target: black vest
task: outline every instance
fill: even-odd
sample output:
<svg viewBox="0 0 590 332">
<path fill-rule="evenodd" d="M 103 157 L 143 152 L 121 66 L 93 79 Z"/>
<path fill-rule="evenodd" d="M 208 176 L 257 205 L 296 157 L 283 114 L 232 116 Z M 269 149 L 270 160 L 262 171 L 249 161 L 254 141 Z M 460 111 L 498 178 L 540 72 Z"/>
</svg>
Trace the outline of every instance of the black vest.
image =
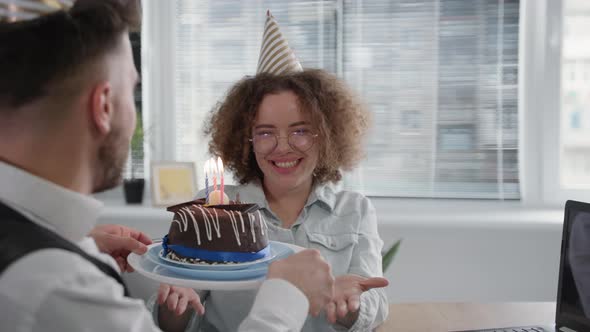
<svg viewBox="0 0 590 332">
<path fill-rule="evenodd" d="M 123 286 L 125 292 L 125 296 L 129 296 L 128 290 L 119 273 L 107 264 L 92 256 L 83 251 L 80 247 L 57 234 L 43 227 L 36 224 L 12 209 L 0 203 L 0 276 L 9 265 L 28 254 L 40 249 L 55 248 L 66 250 L 77 254 L 93 264 L 107 276 L 111 277 Z"/>
</svg>

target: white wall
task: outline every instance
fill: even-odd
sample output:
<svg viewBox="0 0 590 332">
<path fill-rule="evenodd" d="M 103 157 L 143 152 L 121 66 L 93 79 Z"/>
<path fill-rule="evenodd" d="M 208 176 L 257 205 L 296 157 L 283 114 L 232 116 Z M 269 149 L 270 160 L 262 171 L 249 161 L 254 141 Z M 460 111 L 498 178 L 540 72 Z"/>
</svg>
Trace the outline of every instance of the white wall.
<svg viewBox="0 0 590 332">
<path fill-rule="evenodd" d="M 431 201 L 389 200 L 373 200 L 381 217 L 379 230 L 388 247 L 399 238 L 404 239 L 398 255 L 386 275 L 391 284 L 387 291 L 390 302 L 458 301 L 554 301 L 556 297 L 560 252 L 563 212 L 558 210 L 524 209 L 518 202 Z"/>
<path fill-rule="evenodd" d="M 378 211 L 380 222 L 379 229 L 387 247 L 400 238 L 404 239 L 398 254 L 386 275 L 391 284 L 387 290 L 390 302 L 458 301 L 554 301 L 556 296 L 563 213 L 559 210 L 533 210 L 521 208 L 518 203 L 504 202 L 464 202 L 458 201 L 440 202 L 375 199 L 374 203 Z M 166 234 L 170 223 L 171 215 L 162 209 L 139 207 L 121 207 L 107 207 L 100 223 L 122 223 L 142 230 L 155 239 Z M 134 273 L 127 276 L 132 293 L 144 298 L 156 290 L 157 285 Z"/>
</svg>

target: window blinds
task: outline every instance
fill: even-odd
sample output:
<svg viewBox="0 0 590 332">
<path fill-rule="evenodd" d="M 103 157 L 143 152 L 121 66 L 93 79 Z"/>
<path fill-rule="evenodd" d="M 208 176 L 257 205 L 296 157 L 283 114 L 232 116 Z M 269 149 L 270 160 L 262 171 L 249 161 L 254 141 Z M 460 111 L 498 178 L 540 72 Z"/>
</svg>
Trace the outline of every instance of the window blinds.
<svg viewBox="0 0 590 332">
<path fill-rule="evenodd" d="M 175 85 L 174 110 L 159 110 L 173 113 L 176 122 L 174 151 L 177 160 L 191 160 L 202 166 L 206 159 L 207 143 L 202 134 L 202 125 L 212 107 L 223 97 L 229 87 L 243 76 L 255 74 L 266 10 L 271 10 L 303 66 L 322 68 L 342 77 L 360 94 L 373 113 L 374 123 L 367 145 L 367 158 L 359 168 L 345 176 L 344 186 L 373 196 L 469 198 L 519 199 L 518 152 L 518 44 L 519 0 L 415 0 L 252 1 L 225 0 L 205 1 L 175 0 L 174 40 L 172 73 Z"/>
</svg>

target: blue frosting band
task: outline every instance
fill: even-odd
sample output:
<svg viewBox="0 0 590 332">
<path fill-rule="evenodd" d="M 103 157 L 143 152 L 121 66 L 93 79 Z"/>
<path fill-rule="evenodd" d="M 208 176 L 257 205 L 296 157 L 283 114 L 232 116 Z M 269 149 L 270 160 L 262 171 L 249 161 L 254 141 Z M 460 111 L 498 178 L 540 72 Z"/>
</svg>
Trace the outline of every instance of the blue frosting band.
<svg viewBox="0 0 590 332">
<path fill-rule="evenodd" d="M 270 249 L 268 245 L 259 251 L 254 253 L 213 251 L 187 247 L 179 245 L 168 245 L 168 237 L 167 235 L 163 237 L 162 246 L 166 255 L 170 250 L 184 257 L 193 258 L 197 258 L 203 260 L 215 262 L 247 262 L 264 258 L 270 256 Z"/>
</svg>

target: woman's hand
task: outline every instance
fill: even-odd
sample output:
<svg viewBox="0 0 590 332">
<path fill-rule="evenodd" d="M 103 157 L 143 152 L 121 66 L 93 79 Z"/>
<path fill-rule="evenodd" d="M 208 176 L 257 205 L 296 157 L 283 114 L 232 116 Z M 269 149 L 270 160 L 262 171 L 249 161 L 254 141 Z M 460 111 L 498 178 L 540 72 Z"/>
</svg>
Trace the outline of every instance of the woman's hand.
<svg viewBox="0 0 590 332">
<path fill-rule="evenodd" d="M 159 288 L 157 301 L 160 307 L 166 307 L 169 311 L 174 313 L 179 316 L 184 313 L 189 305 L 200 315 L 204 315 L 205 309 L 201 302 L 198 294 L 193 289 L 169 285 L 165 284 L 161 284 Z"/>
<path fill-rule="evenodd" d="M 335 291 L 333 301 L 326 306 L 326 315 L 329 322 L 333 324 L 337 323 L 346 327 L 351 327 L 358 318 L 360 303 L 360 295 L 364 292 L 374 288 L 386 287 L 389 283 L 387 279 L 378 277 L 374 278 L 367 278 L 351 274 L 335 277 L 334 289 Z"/>
</svg>

